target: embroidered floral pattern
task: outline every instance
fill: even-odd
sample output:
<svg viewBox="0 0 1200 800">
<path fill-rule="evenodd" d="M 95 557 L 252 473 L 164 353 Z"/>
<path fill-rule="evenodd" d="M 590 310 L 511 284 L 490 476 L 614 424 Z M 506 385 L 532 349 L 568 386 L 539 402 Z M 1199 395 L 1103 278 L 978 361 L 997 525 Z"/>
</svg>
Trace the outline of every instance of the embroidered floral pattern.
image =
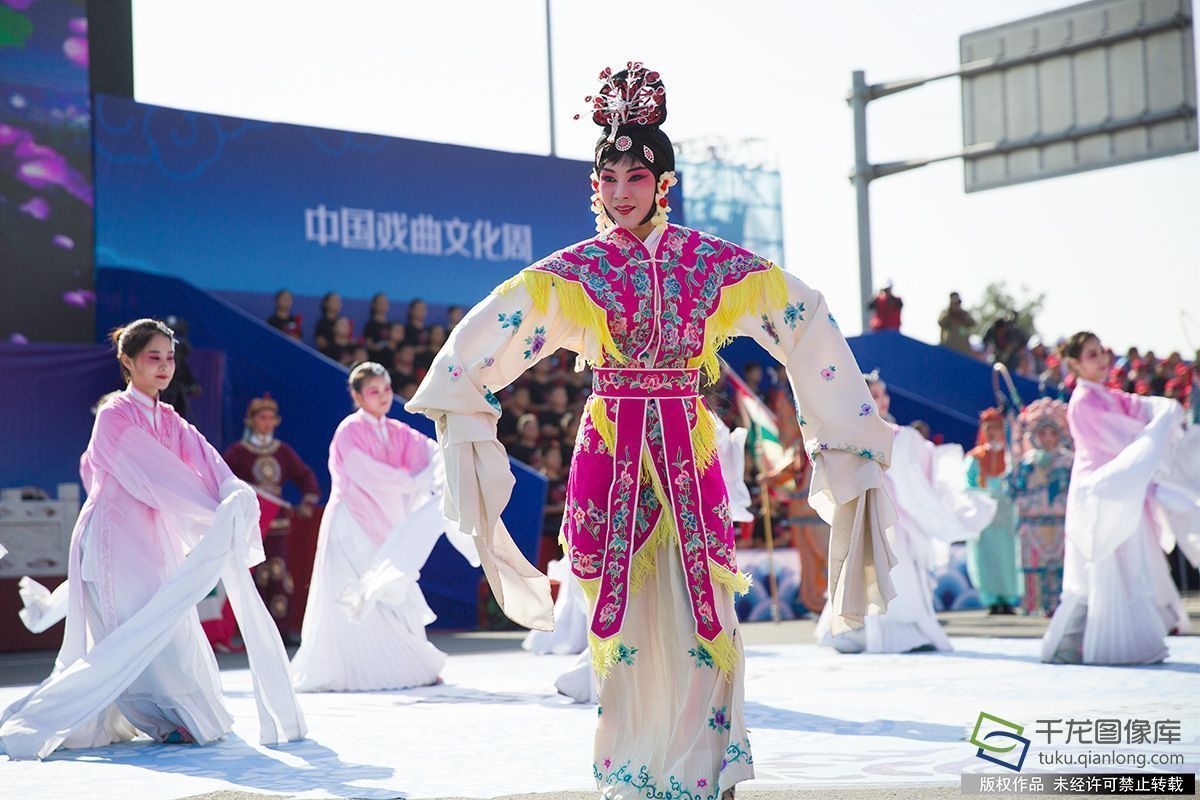
<svg viewBox="0 0 1200 800">
<path fill-rule="evenodd" d="M 511 334 L 515 335 L 523 320 L 523 311 L 519 309 L 508 314 L 498 313 L 498 319 L 501 329 L 511 329 Z"/>
<path fill-rule="evenodd" d="M 851 453 L 886 466 L 883 453 L 853 444 L 832 444 L 828 442 L 813 442 L 806 447 L 811 462 L 817 453 L 833 450 Z"/>
<path fill-rule="evenodd" d="M 598 557 L 594 554 L 581 551 L 577 548 L 568 546 L 572 571 L 577 575 L 587 577 L 599 572 L 600 566 Z"/>
<path fill-rule="evenodd" d="M 524 359 L 528 360 L 537 358 L 545 344 L 545 326 L 536 327 L 532 336 L 526 337 L 524 341 L 528 348 L 524 352 Z"/>
<path fill-rule="evenodd" d="M 729 764 L 740 763 L 744 763 L 748 765 L 753 765 L 754 761 L 752 755 L 748 738 L 745 738 L 742 743 L 731 743 L 727 746 L 725 758 L 722 766 L 722 770 L 726 768 Z"/>
<path fill-rule="evenodd" d="M 710 718 L 708 724 L 711 729 L 719 731 L 730 731 L 731 725 L 727 715 L 727 705 L 720 708 L 712 707 Z"/>
<path fill-rule="evenodd" d="M 859 406 L 858 413 L 858 417 L 867 416 L 872 413 L 873 409 L 868 403 L 864 403 Z"/>
<path fill-rule="evenodd" d="M 623 663 L 630 666 L 634 664 L 635 658 L 638 648 L 630 647 L 623 643 L 619 644 L 616 659 L 616 663 Z"/>
<path fill-rule="evenodd" d="M 780 342 L 780 338 L 776 329 L 773 323 L 767 314 L 761 314 L 761 328 L 773 341 L 777 346 Z"/>
<path fill-rule="evenodd" d="M 485 386 L 484 389 L 484 398 L 493 408 L 502 413 L 501 403 L 492 391 Z"/>
<path fill-rule="evenodd" d="M 717 800 L 718 792 L 710 794 L 696 792 L 686 786 L 684 782 L 675 776 L 669 776 L 666 780 L 666 785 L 660 787 L 659 781 L 651 775 L 647 766 L 641 766 L 635 775 L 630 769 L 629 762 L 625 762 L 617 769 L 606 774 L 600 769 L 599 765 L 593 765 L 593 773 L 598 788 L 602 791 L 612 787 L 623 787 L 636 791 L 638 796 L 646 800 Z M 701 789 L 708 789 L 708 778 L 696 779 L 696 788 Z M 605 759 L 605 770 L 610 770 L 610 759 Z M 631 792 L 622 792 L 622 796 L 633 796 Z"/>
<path fill-rule="evenodd" d="M 784 309 L 784 320 L 790 329 L 794 331 L 798 323 L 804 321 L 803 313 L 805 310 L 805 305 L 803 302 L 787 303 Z"/>
<path fill-rule="evenodd" d="M 688 390 L 699 391 L 699 370 L 673 370 L 663 371 L 628 369 L 599 369 L 595 370 L 593 380 L 594 389 L 601 392 L 612 392 L 624 389 L 635 389 L 648 394 L 669 390 L 683 391 Z"/>
<path fill-rule="evenodd" d="M 732 513 L 728 502 L 728 498 L 722 498 L 721 503 L 712 509 L 713 513 L 727 526 L 732 525 Z"/>
<path fill-rule="evenodd" d="M 824 381 L 829 382 L 834 380 L 836 376 L 836 365 L 830 365 L 821 369 L 820 376 Z"/>
<path fill-rule="evenodd" d="M 714 668 L 714 662 L 710 651 L 702 645 L 698 645 L 688 650 L 688 652 L 695 660 L 694 666 L 697 668 L 705 667 L 710 668 Z"/>
<path fill-rule="evenodd" d="M 462 376 L 464 371 L 462 367 L 458 365 L 451 364 L 447 366 L 451 382 L 458 382 Z"/>
</svg>

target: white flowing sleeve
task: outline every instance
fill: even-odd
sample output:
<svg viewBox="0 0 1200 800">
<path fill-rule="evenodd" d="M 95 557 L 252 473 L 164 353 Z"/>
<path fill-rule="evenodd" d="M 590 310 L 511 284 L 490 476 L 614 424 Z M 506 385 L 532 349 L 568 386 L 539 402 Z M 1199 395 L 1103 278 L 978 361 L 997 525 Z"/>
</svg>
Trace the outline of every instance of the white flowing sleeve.
<svg viewBox="0 0 1200 800">
<path fill-rule="evenodd" d="M 544 308 L 539 308 L 520 281 L 502 294 L 494 292 L 476 306 L 456 327 L 406 408 L 434 420 L 445 466 L 446 484 L 443 514 L 465 534 L 476 536 L 482 565 L 496 599 L 509 618 L 525 627 L 548 630 L 554 626 L 549 580 L 522 556 L 500 518 L 515 483 L 506 453 L 496 434 L 501 408 L 494 394 L 540 360 L 564 346 L 579 349 L 580 330 L 560 314 L 556 292 L 550 292 Z"/>
<path fill-rule="evenodd" d="M 890 462 L 894 431 L 877 413 L 857 363 L 822 295 L 791 274 L 784 273 L 787 289 L 787 303 L 782 309 L 744 316 L 736 324 L 736 333 L 752 337 L 785 367 L 796 400 L 799 423 L 813 467 L 809 503 L 832 528 L 829 557 L 829 597 L 833 610 L 832 631 L 834 635 L 862 626 L 866 614 L 882 614 L 895 594 L 889 574 L 896 561 L 887 542 L 886 532 L 897 520 L 894 508 L 884 489 L 883 471 Z"/>
</svg>

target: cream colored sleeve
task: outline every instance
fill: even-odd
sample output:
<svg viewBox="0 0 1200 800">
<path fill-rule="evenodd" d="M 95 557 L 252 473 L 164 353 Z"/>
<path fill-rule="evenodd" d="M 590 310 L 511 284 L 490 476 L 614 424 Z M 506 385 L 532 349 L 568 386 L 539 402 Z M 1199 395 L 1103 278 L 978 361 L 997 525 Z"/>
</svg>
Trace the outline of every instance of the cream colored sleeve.
<svg viewBox="0 0 1200 800">
<path fill-rule="evenodd" d="M 752 337 L 785 367 L 797 406 L 797 413 L 806 448 L 813 465 L 809 503 L 832 527 L 829 558 L 829 599 L 834 609 L 832 632 L 836 634 L 862 625 L 865 614 L 882 614 L 895 593 L 888 573 L 896 562 L 885 533 L 895 522 L 896 514 L 884 488 L 883 471 L 890 462 L 894 431 L 877 413 L 857 363 L 821 293 L 791 274 L 784 273 L 788 294 L 786 306 L 770 312 L 747 315 L 737 322 L 737 333 Z"/>
<path fill-rule="evenodd" d="M 545 310 L 538 310 L 524 286 L 519 284 L 503 294 L 493 293 L 471 310 L 453 331 L 406 409 L 434 420 L 446 472 L 444 515 L 463 533 L 477 537 L 481 562 L 497 601 L 510 619 L 526 627 L 547 630 L 553 628 L 553 610 L 548 579 L 524 558 L 499 517 L 509 500 L 514 482 L 506 452 L 497 437 L 497 423 L 502 410 L 495 394 L 527 369 L 562 346 L 573 346 L 579 339 L 579 332 L 559 312 L 556 292 L 551 292 Z"/>
</svg>

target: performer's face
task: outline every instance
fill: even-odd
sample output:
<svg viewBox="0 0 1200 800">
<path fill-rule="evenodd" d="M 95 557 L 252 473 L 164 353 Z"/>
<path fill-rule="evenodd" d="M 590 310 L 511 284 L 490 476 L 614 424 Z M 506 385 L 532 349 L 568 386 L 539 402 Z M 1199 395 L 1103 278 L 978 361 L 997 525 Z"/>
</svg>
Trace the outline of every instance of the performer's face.
<svg viewBox="0 0 1200 800">
<path fill-rule="evenodd" d="M 1096 382 L 1102 382 L 1107 378 L 1110 365 L 1109 355 L 1098 338 L 1090 338 L 1084 345 L 1078 359 L 1068 359 L 1068 364 L 1080 378 Z"/>
<path fill-rule="evenodd" d="M 276 413 L 270 409 L 257 412 L 252 419 L 252 426 L 255 433 L 259 435 L 267 435 L 272 434 L 281 421 Z"/>
<path fill-rule="evenodd" d="M 165 334 L 155 334 L 144 348 L 134 357 L 122 356 L 122 362 L 131 375 L 130 381 L 135 388 L 152 397 L 156 396 L 158 392 L 165 390 L 172 380 L 176 368 L 174 343 Z"/>
<path fill-rule="evenodd" d="M 610 162 L 600 168 L 600 196 L 605 209 L 616 224 L 631 231 L 639 228 L 650 214 L 655 201 L 656 179 L 654 173 L 638 161 L 631 159 L 624 159 L 617 162 Z"/>
<path fill-rule="evenodd" d="M 377 417 L 385 416 L 391 408 L 394 397 L 389 377 L 383 376 L 375 376 L 368 379 L 362 384 L 361 391 L 355 393 L 355 398 L 359 405 L 369 413 Z"/>
<path fill-rule="evenodd" d="M 887 391 L 886 386 L 881 381 L 877 381 L 868 385 L 869 390 L 876 407 L 877 412 L 880 417 L 886 417 L 890 408 L 890 396 Z"/>
<path fill-rule="evenodd" d="M 1004 428 L 1003 424 L 997 421 L 991 421 L 984 424 L 984 432 L 985 440 L 991 445 L 1003 445 L 1004 441 Z"/>
<path fill-rule="evenodd" d="M 1060 440 L 1057 430 L 1049 426 L 1045 426 L 1039 432 L 1038 439 L 1040 447 L 1044 450 L 1049 451 L 1055 451 L 1059 448 Z"/>
</svg>

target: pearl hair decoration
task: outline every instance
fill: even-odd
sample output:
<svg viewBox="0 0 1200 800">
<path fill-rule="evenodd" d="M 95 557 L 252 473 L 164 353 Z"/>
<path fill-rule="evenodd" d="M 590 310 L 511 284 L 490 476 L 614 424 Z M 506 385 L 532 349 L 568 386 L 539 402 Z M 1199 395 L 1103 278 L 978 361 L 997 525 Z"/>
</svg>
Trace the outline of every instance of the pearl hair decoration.
<svg viewBox="0 0 1200 800">
<path fill-rule="evenodd" d="M 591 172 L 591 184 L 593 191 L 591 198 L 591 208 L 595 215 L 596 227 L 597 233 L 603 233 L 616 226 L 608 215 L 601 199 L 599 189 L 599 177 L 596 171 Z"/>
<path fill-rule="evenodd" d="M 652 149 L 648 146 L 643 144 L 642 151 L 644 156 L 650 163 L 654 163 L 655 157 Z M 618 145 L 618 149 L 620 149 L 619 144 Z"/>
<path fill-rule="evenodd" d="M 650 221 L 657 227 L 665 227 L 668 222 L 668 213 L 672 210 L 668 203 L 667 194 L 670 187 L 678 183 L 677 177 L 673 171 L 667 171 L 660 176 L 656 189 L 655 212 Z"/>
<path fill-rule="evenodd" d="M 625 152 L 630 150 L 633 144 L 632 139 L 627 135 L 622 135 L 617 138 L 615 142 L 615 146 L 618 151 Z"/>
<path fill-rule="evenodd" d="M 659 125 L 665 118 L 665 89 L 662 84 L 660 74 L 646 69 L 642 62 L 628 62 L 622 80 L 614 80 L 614 72 L 611 67 L 606 67 L 599 75 L 599 80 L 604 82 L 597 94 L 586 96 L 585 102 L 590 103 L 593 111 L 592 118 L 595 123 L 608 129 L 607 139 L 611 143 L 616 141 L 618 128 L 626 124 Z M 579 120 L 581 115 L 575 114 L 574 119 Z"/>
</svg>

